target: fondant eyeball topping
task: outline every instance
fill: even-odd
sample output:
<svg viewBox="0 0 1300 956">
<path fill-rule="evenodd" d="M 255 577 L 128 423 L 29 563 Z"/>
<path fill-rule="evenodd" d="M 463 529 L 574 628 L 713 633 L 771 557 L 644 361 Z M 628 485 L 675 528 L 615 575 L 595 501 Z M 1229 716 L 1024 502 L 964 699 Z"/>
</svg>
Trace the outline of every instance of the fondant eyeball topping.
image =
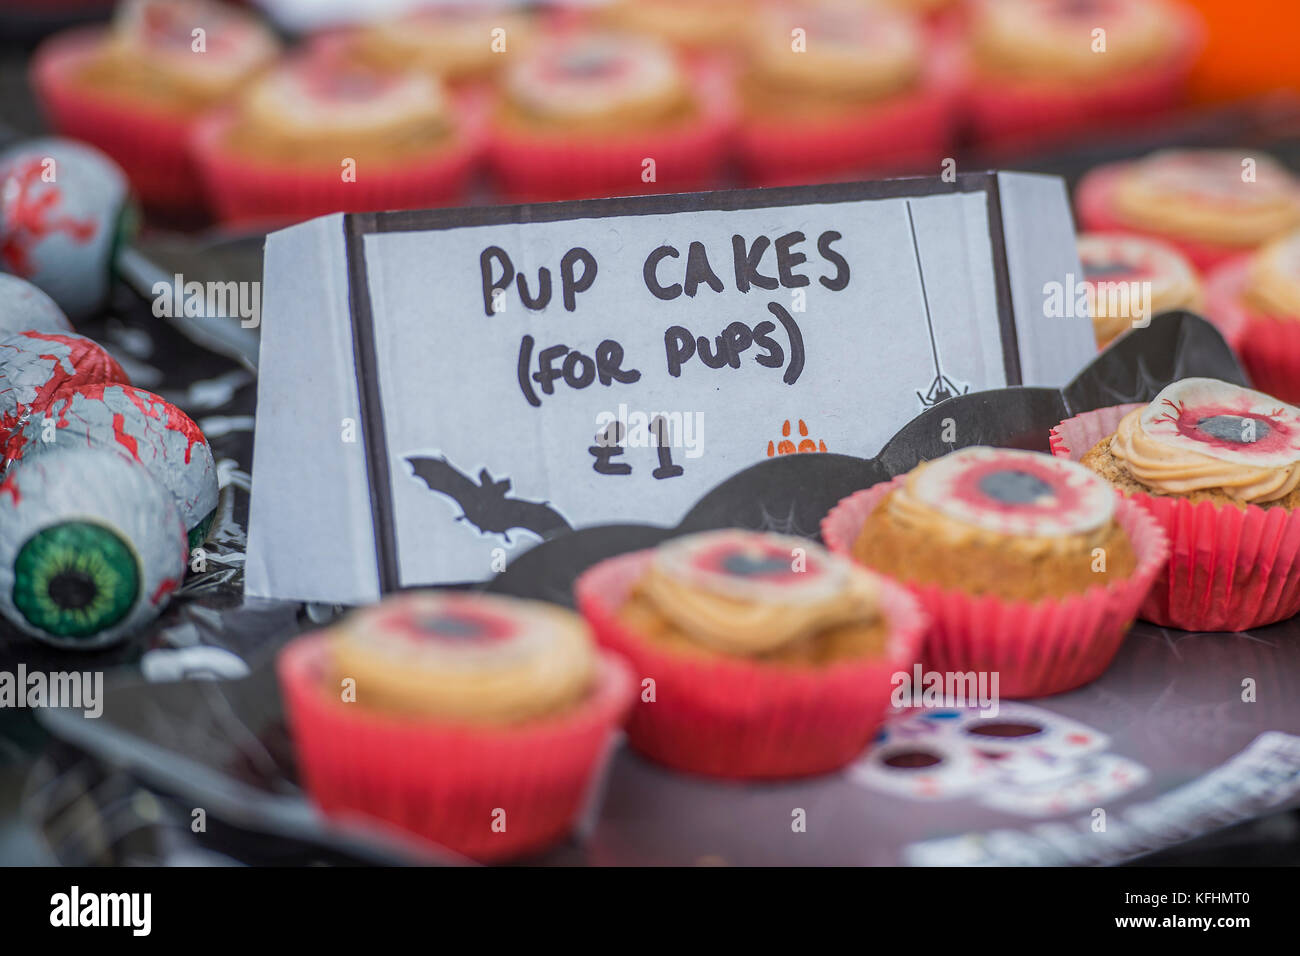
<svg viewBox="0 0 1300 956">
<path fill-rule="evenodd" d="M 1111 486 L 1086 468 L 1068 460 L 1020 450 L 968 447 L 928 463 L 914 474 L 908 489 L 923 504 L 956 521 L 1000 534 L 1049 537 L 1088 533 L 1110 522 L 1114 515 L 1115 493 Z"/>
<path fill-rule="evenodd" d="M 1228 462 L 1259 467 L 1284 467 L 1300 462 L 1300 410 L 1258 391 L 1207 378 L 1188 378 L 1169 385 L 1140 414 L 1142 433 L 1164 444 Z"/>
<path fill-rule="evenodd" d="M 737 600 L 769 604 L 815 603 L 839 593 L 844 586 L 848 571 L 842 563 L 815 543 L 797 537 L 739 530 L 724 530 L 693 535 L 671 541 L 655 550 L 656 569 L 667 577 L 692 587 Z"/>
<path fill-rule="evenodd" d="M 372 610 L 359 613 L 348 631 L 354 638 L 370 645 L 379 653 L 419 660 L 442 667 L 483 666 L 494 661 L 511 661 L 543 653 L 557 635 L 546 620 L 528 615 L 513 602 L 477 594 L 470 596 L 451 593 L 423 592 L 390 599 Z"/>
<path fill-rule="evenodd" d="M 8 469 L 0 486 L 0 614 L 24 632 L 43 641 L 63 647 L 92 648 L 116 642 L 156 616 L 183 579 L 188 551 L 185 527 L 168 494 L 137 464 L 91 448 L 69 448 L 21 462 Z"/>
</svg>

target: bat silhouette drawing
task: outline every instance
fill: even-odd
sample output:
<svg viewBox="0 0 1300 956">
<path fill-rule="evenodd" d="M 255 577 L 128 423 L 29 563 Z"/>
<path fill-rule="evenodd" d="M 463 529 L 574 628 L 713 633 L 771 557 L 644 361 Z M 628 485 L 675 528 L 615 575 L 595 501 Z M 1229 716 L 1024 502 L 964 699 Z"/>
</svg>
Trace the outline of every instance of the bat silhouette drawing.
<svg viewBox="0 0 1300 956">
<path fill-rule="evenodd" d="M 571 530 L 571 525 L 547 502 L 536 502 L 508 496 L 512 484 L 509 478 L 494 479 L 486 468 L 480 470 L 477 483 L 459 470 L 443 456 L 433 457 L 407 457 L 415 477 L 424 481 L 431 490 L 447 497 L 460 506 L 463 513 L 456 520 L 469 522 L 482 533 L 502 534 L 507 544 L 511 543 L 509 532 L 515 529 L 526 530 L 544 539 L 550 534 L 561 529 Z"/>
</svg>

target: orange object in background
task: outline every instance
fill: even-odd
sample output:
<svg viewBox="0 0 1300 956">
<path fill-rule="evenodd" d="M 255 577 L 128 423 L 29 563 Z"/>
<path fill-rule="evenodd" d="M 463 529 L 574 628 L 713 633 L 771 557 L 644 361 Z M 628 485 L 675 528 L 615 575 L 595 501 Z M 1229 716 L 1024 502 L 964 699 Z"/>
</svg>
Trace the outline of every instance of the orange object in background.
<svg viewBox="0 0 1300 956">
<path fill-rule="evenodd" d="M 1194 69 L 1192 80 L 1192 95 L 1199 101 L 1220 101 L 1240 98 L 1280 89 L 1300 92 L 1300 6 L 1297 0 L 1188 0 L 1202 15 L 1206 28 L 1206 46 Z"/>
</svg>

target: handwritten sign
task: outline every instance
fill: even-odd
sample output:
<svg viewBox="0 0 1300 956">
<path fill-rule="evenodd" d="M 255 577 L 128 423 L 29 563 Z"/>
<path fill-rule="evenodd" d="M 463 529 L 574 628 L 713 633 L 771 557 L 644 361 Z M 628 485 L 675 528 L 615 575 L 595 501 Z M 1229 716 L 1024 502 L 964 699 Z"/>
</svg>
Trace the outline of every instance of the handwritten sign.
<svg viewBox="0 0 1300 956">
<path fill-rule="evenodd" d="M 267 242 L 261 368 L 247 582 L 250 594 L 311 600 L 364 601 L 397 587 L 483 580 L 524 549 L 569 529 L 622 520 L 674 523 L 703 493 L 738 470 L 776 454 L 832 451 L 868 456 L 915 414 L 956 394 L 1013 384 L 1063 384 L 1094 352 L 1088 320 L 1044 317 L 1041 287 L 1078 269 L 1065 194 L 1058 180 L 1014 174 L 976 174 L 951 183 L 921 180 L 464 210 L 330 216 L 272 235 Z"/>
</svg>

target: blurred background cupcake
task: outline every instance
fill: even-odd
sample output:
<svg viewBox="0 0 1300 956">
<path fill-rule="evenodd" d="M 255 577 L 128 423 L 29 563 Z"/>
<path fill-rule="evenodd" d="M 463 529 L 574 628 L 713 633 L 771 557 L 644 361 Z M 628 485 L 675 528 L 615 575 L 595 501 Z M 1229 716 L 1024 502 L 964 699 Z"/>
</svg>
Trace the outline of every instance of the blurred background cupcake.
<svg viewBox="0 0 1300 956">
<path fill-rule="evenodd" d="M 277 57 L 278 43 L 273 34 L 254 17 L 223 4 L 201 0 L 130 0 L 121 4 L 108 28 L 89 28 L 56 35 L 41 47 L 32 60 L 32 83 L 55 130 L 100 147 L 121 165 L 144 203 L 184 210 L 202 205 L 202 192 L 186 149 L 187 134 L 204 112 L 230 96 Z"/>
<path fill-rule="evenodd" d="M 936 67 L 943 59 L 927 47 L 927 33 L 914 17 L 859 0 L 816 0 L 812 2 L 776 2 L 757 6 L 747 31 L 741 82 L 743 114 L 738 146 L 741 167 L 750 183 L 769 185 L 864 177 L 911 168 L 936 168 L 949 145 L 953 118 L 953 90 Z"/>
<path fill-rule="evenodd" d="M 1081 228 L 1092 231 L 1122 231 L 1157 237 L 1175 245 L 1199 268 L 1205 270 L 1288 232 L 1300 224 L 1300 180 L 1271 156 L 1255 149 L 1231 150 L 1163 150 L 1136 161 L 1104 165 L 1089 172 L 1078 187 L 1076 203 Z"/>
<path fill-rule="evenodd" d="M 613 0 L 600 8 L 599 18 L 611 27 L 658 38 L 688 52 L 697 53 L 711 53 L 735 48 L 755 5 L 751 0 L 712 0 L 706 3 L 695 0 Z"/>
<path fill-rule="evenodd" d="M 1300 231 L 1295 231 L 1266 245 L 1256 253 L 1226 262 L 1211 273 L 1207 281 L 1209 303 L 1207 312 L 1242 360 L 1254 383 L 1262 390 L 1291 403 L 1300 403 Z"/>
<path fill-rule="evenodd" d="M 1201 284 L 1193 267 L 1175 248 L 1158 240 L 1122 234 L 1086 233 L 1078 237 L 1078 251 L 1085 278 L 1087 299 L 1099 349 L 1104 347 L 1127 329 L 1146 326 L 1155 314 L 1178 309 L 1198 311 L 1203 307 Z"/>
<path fill-rule="evenodd" d="M 552 200 L 587 196 L 689 191 L 716 181 L 723 160 L 730 117 L 730 97 L 722 76 L 692 71 L 669 45 L 633 34 L 577 31 L 554 35 L 531 46 L 508 64 L 494 115 L 490 158 L 499 186 L 508 197 L 519 200 Z"/>
<path fill-rule="evenodd" d="M 418 8 L 403 16 L 386 18 L 358 27 L 350 38 L 351 49 L 359 59 L 377 69 L 391 69 L 397 65 L 421 71 L 454 87 L 488 81 L 497 75 L 509 56 L 523 48 L 536 29 L 534 19 L 527 11 L 506 4 L 488 3 L 460 3 Z"/>
<path fill-rule="evenodd" d="M 366 210 L 443 205 L 461 196 L 479 148 L 477 125 L 457 112 L 439 81 L 423 72 L 372 68 L 331 51 L 319 51 L 289 60 L 248 86 L 230 109 L 209 115 L 197 128 L 190 144 L 219 217 L 228 222 L 285 222 L 341 210 Z"/>
<path fill-rule="evenodd" d="M 970 76 L 967 103 L 974 137 L 994 152 L 1064 140 L 1084 140 L 1093 135 L 1094 123 L 1109 128 L 1172 108 L 1182 100 L 1199 41 L 1197 23 L 1184 6 L 1162 0 L 976 0 L 970 5 L 968 46 Z"/>
</svg>

